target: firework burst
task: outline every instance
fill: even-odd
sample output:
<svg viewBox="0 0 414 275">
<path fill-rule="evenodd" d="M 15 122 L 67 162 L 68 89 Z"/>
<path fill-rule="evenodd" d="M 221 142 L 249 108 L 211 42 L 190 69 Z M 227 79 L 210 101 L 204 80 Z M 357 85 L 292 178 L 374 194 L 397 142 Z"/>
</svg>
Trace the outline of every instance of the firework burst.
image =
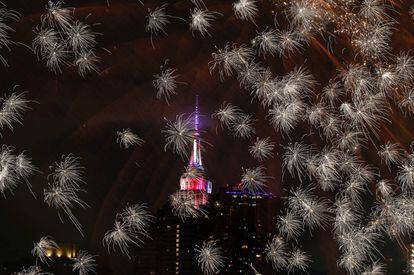
<svg viewBox="0 0 414 275">
<path fill-rule="evenodd" d="M 55 250 L 59 248 L 57 244 L 51 237 L 47 236 L 40 238 L 39 242 L 34 244 L 34 247 L 31 252 L 34 257 L 35 257 L 43 263 L 47 263 L 48 258 L 46 253 L 50 250 Z"/>
<path fill-rule="evenodd" d="M 202 205 L 198 205 L 197 200 L 197 193 L 190 191 L 182 191 L 180 190 L 170 195 L 169 200 L 172 207 L 172 211 L 174 215 L 178 217 L 183 221 L 190 218 L 192 219 L 196 219 L 207 216 L 207 211 Z"/>
<path fill-rule="evenodd" d="M 158 99 L 164 98 L 168 105 L 171 96 L 177 94 L 176 91 L 178 84 L 184 84 L 186 83 L 177 81 L 178 76 L 180 75 L 176 74 L 176 69 L 166 68 L 164 69 L 162 65 L 161 69 L 161 73 L 154 76 L 153 84 L 156 90 L 157 90 L 156 97 Z"/>
<path fill-rule="evenodd" d="M 171 121 L 167 119 L 166 128 L 161 132 L 165 135 L 166 144 L 164 147 L 164 151 L 168 148 L 172 147 L 173 152 L 178 154 L 183 157 L 188 156 L 188 149 L 192 143 L 194 135 L 194 130 L 192 127 L 193 117 L 186 117 L 182 114 L 176 116 L 176 121 Z"/>
<path fill-rule="evenodd" d="M 75 259 L 73 259 L 72 270 L 73 271 L 77 271 L 79 275 L 87 275 L 92 273 L 96 273 L 95 269 L 97 265 L 95 259 L 94 259 L 96 256 L 90 254 L 84 251 L 79 251 Z"/>
<path fill-rule="evenodd" d="M 195 245 L 196 258 L 201 269 L 204 274 L 209 275 L 217 274 L 224 265 L 224 260 L 223 253 L 220 247 L 217 245 L 217 241 L 213 240 L 203 242 L 202 246 Z"/>
<path fill-rule="evenodd" d="M 126 149 L 134 145 L 136 145 L 141 146 L 144 142 L 144 140 L 139 137 L 128 128 L 117 132 L 117 137 L 118 135 L 117 141 L 119 144 L 121 148 L 125 148 Z"/>
<path fill-rule="evenodd" d="M 243 169 L 243 173 L 241 181 L 241 188 L 253 194 L 255 194 L 259 192 L 262 192 L 266 185 L 267 187 L 266 182 L 269 178 L 265 173 L 265 169 L 262 165 L 258 167 L 254 168 Z"/>
<path fill-rule="evenodd" d="M 273 157 L 273 155 L 274 143 L 270 141 L 269 137 L 261 139 L 257 138 L 255 142 L 249 149 L 250 154 L 256 159 L 260 161 L 263 161 L 269 158 Z"/>
</svg>

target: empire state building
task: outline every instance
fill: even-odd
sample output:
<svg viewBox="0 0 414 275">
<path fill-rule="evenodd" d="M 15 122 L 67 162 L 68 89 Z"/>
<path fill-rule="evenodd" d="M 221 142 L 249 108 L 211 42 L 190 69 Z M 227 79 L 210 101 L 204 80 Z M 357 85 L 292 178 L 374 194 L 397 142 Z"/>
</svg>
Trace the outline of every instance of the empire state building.
<svg viewBox="0 0 414 275">
<path fill-rule="evenodd" d="M 196 96 L 196 101 L 195 110 L 193 114 L 194 126 L 193 131 L 193 135 L 192 150 L 188 166 L 183 174 L 180 179 L 180 190 L 183 192 L 187 192 L 194 197 L 194 202 L 195 206 L 201 205 L 205 205 L 208 201 L 208 196 L 212 191 L 212 184 L 207 178 L 206 172 L 204 167 L 203 167 L 201 155 L 201 141 L 199 129 L 199 119 L 198 96 Z"/>
</svg>

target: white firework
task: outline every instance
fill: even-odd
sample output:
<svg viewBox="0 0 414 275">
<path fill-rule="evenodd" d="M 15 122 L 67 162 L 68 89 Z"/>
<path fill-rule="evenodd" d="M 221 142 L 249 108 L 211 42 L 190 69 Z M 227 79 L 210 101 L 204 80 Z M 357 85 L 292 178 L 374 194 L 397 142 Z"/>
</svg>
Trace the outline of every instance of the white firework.
<svg viewBox="0 0 414 275">
<path fill-rule="evenodd" d="M 329 102 L 331 106 L 335 106 L 334 105 L 338 99 L 340 99 L 345 93 L 345 92 L 339 81 L 330 80 L 328 85 L 323 88 L 322 93 L 322 97 L 324 101 Z"/>
<path fill-rule="evenodd" d="M 410 6 L 409 10 L 409 14 L 410 14 L 412 20 L 414 20 L 414 5 Z"/>
<path fill-rule="evenodd" d="M 69 52 L 64 45 L 57 43 L 52 46 L 52 47 L 47 49 L 45 53 L 43 54 L 42 58 L 46 60 L 46 67 L 48 68 L 55 73 L 60 72 L 61 72 L 61 66 L 64 65 L 68 64 Z"/>
<path fill-rule="evenodd" d="M 13 154 L 13 147 L 5 145 L 2 145 L 0 153 L 0 192 L 4 195 L 7 190 L 12 192 L 17 185 L 18 184 L 19 176 L 16 170 L 16 158 Z"/>
<path fill-rule="evenodd" d="M 291 29 L 289 30 L 280 30 L 276 32 L 276 34 L 278 42 L 278 50 L 280 55 L 282 56 L 286 56 L 296 52 L 300 50 L 303 42 L 303 38 L 300 33 L 295 30 Z"/>
<path fill-rule="evenodd" d="M 323 227 L 326 225 L 328 218 L 328 205 L 326 200 L 318 198 L 318 197 L 311 193 L 312 188 L 306 189 L 297 188 L 296 190 L 291 190 L 291 196 L 288 197 L 288 205 L 291 210 L 299 215 L 302 219 L 305 224 L 311 229 L 318 227 Z"/>
<path fill-rule="evenodd" d="M 91 29 L 89 25 L 79 21 L 75 21 L 66 32 L 67 38 L 67 45 L 77 54 L 87 52 L 97 44 L 96 39 L 96 35 Z"/>
<path fill-rule="evenodd" d="M 139 246 L 139 242 L 142 242 L 138 235 L 131 230 L 129 225 L 122 221 L 116 220 L 112 229 L 106 232 L 102 241 L 105 247 L 106 245 L 109 253 L 111 250 L 115 251 L 117 246 L 123 254 L 127 255 L 130 259 L 129 252 L 130 245 Z"/>
<path fill-rule="evenodd" d="M 234 136 L 238 138 L 238 137 L 246 139 L 249 138 L 255 133 L 254 122 L 250 115 L 240 114 L 234 122 L 230 127 Z"/>
<path fill-rule="evenodd" d="M 169 18 L 176 18 L 184 21 L 186 20 L 180 19 L 182 18 L 172 16 L 167 14 L 165 10 L 166 4 L 156 8 L 152 11 L 148 8 L 149 15 L 146 16 L 147 20 L 147 23 L 145 28 L 146 32 L 150 32 L 150 39 L 152 47 L 155 48 L 153 41 L 153 35 L 157 35 L 161 32 L 167 35 L 165 28 L 170 22 Z"/>
<path fill-rule="evenodd" d="M 241 182 L 241 188 L 253 194 L 255 194 L 259 192 L 262 192 L 265 187 L 266 189 L 266 182 L 270 177 L 266 176 L 265 172 L 265 168 L 262 166 L 258 166 L 260 167 L 243 169 L 243 172 Z"/>
<path fill-rule="evenodd" d="M 221 81 L 223 81 L 225 77 L 228 77 L 232 75 L 234 71 L 238 72 L 242 71 L 248 67 L 254 57 L 254 51 L 246 46 L 242 45 L 238 47 L 237 45 L 233 45 L 232 48 L 227 44 L 224 48 L 220 49 L 216 49 L 219 51 L 216 53 L 211 53 L 213 60 L 208 63 L 209 67 L 210 75 L 214 70 L 218 69 Z"/>
<path fill-rule="evenodd" d="M 284 147 L 285 151 L 283 158 L 283 169 L 287 169 L 291 176 L 295 178 L 297 177 L 301 181 L 306 176 L 307 164 L 310 159 L 312 152 L 312 146 L 301 143 L 295 142 L 294 144 L 290 143 Z"/>
<path fill-rule="evenodd" d="M 10 50 L 10 45 L 14 43 L 11 39 L 10 33 L 14 31 L 12 27 L 10 26 L 12 22 L 16 21 L 20 18 L 20 14 L 18 12 L 11 10 L 9 10 L 5 7 L 0 9 L 0 50 L 4 49 Z M 8 66 L 8 65 L 6 61 L 2 55 L 0 55 L 0 62 L 2 62 L 4 66 Z M 2 6 L 6 6 L 2 3 L 1 2 Z"/>
<path fill-rule="evenodd" d="M 165 69 L 161 67 L 161 73 L 154 76 L 153 84 L 156 90 L 157 90 L 156 97 L 158 99 L 164 98 L 168 105 L 170 99 L 172 95 L 176 95 L 177 94 L 176 89 L 179 83 L 180 84 L 184 84 L 186 83 L 177 81 L 177 78 L 181 76 L 177 74 L 176 73 L 176 69 L 167 68 Z"/>
<path fill-rule="evenodd" d="M 145 204 L 136 204 L 131 206 L 126 207 L 122 213 L 121 216 L 125 224 L 129 226 L 131 231 L 133 231 L 138 234 L 148 237 L 148 230 L 150 226 L 150 222 L 154 221 L 154 216 L 152 216 Z"/>
<path fill-rule="evenodd" d="M 210 36 L 211 36 L 208 30 L 212 27 L 212 24 L 214 20 L 215 20 L 217 15 L 221 15 L 222 14 L 217 12 L 206 10 L 208 9 L 201 9 L 197 8 L 191 11 L 190 20 L 190 31 L 191 29 L 193 36 L 195 32 L 199 32 L 203 37 L 206 34 Z"/>
<path fill-rule="evenodd" d="M 273 77 L 271 70 L 269 68 L 265 69 L 259 69 L 256 71 L 252 71 L 255 73 L 248 77 L 253 78 L 248 82 L 253 94 L 257 98 L 262 101 L 262 105 L 269 106 L 277 104 L 281 99 L 281 93 L 276 85 L 276 81 Z"/>
<path fill-rule="evenodd" d="M 24 269 L 19 272 L 15 273 L 12 274 L 21 275 L 45 275 L 45 273 L 43 273 L 41 268 L 38 266 L 32 266 L 28 268 L 22 268 Z"/>
<path fill-rule="evenodd" d="M 24 152 L 23 152 L 16 156 L 15 170 L 19 177 L 25 181 L 27 186 L 29 190 L 36 199 L 36 197 L 31 188 L 32 187 L 28 179 L 34 172 L 38 171 L 36 167 L 32 164 L 31 158 L 27 156 Z"/>
<path fill-rule="evenodd" d="M 176 116 L 176 121 L 171 121 L 166 119 L 167 123 L 165 129 L 161 131 L 164 134 L 166 143 L 164 147 L 164 151 L 168 148 L 172 147 L 173 152 L 178 154 L 183 157 L 188 156 L 188 150 L 193 141 L 194 131 L 192 127 L 192 123 L 193 121 L 192 117 L 186 117 L 182 114 Z"/>
<path fill-rule="evenodd" d="M 47 258 L 47 253 L 51 250 L 55 250 L 59 248 L 57 244 L 52 238 L 48 236 L 45 236 L 40 239 L 38 243 L 34 243 L 34 247 L 31 252 L 34 257 L 39 260 L 43 263 L 47 263 L 48 257 Z"/>
<path fill-rule="evenodd" d="M 397 74 L 403 80 L 406 82 L 410 83 L 413 81 L 414 77 L 414 59 L 409 53 L 403 52 L 397 56 L 395 66 L 395 70 Z"/>
<path fill-rule="evenodd" d="M 43 25 L 47 25 L 51 27 L 58 27 L 64 30 L 69 29 L 71 25 L 73 20 L 72 15 L 72 9 L 63 7 L 64 3 L 63 1 L 59 0 L 55 2 L 50 0 L 49 0 L 46 6 L 47 13 L 41 17 L 42 23 Z"/>
<path fill-rule="evenodd" d="M 414 190 L 414 164 L 411 160 L 410 162 L 406 162 L 402 164 L 399 166 L 399 170 L 397 174 L 396 181 L 401 184 L 401 188 L 405 191 L 410 191 Z"/>
<path fill-rule="evenodd" d="M 341 197 L 336 199 L 333 210 L 332 211 L 335 215 L 333 226 L 335 234 L 338 235 L 345 233 L 357 226 L 359 220 L 362 216 L 361 212 L 355 204 L 350 200 L 345 197 Z"/>
<path fill-rule="evenodd" d="M 305 271 L 308 267 L 310 261 L 311 263 L 311 261 L 308 255 L 304 252 L 299 249 L 295 249 L 294 251 L 290 253 L 288 260 L 287 270 L 290 272 L 298 270 Z"/>
<path fill-rule="evenodd" d="M 255 0 L 237 0 L 239 1 L 233 3 L 233 10 L 236 17 L 236 18 L 240 18 L 240 19 L 245 21 L 249 20 L 254 23 L 254 16 L 255 18 L 258 14 L 258 10 L 257 3 Z"/>
<path fill-rule="evenodd" d="M 121 148 L 125 148 L 126 149 L 134 145 L 136 145 L 141 146 L 144 142 L 144 140 L 142 139 L 137 135 L 130 130 L 132 129 L 127 128 L 117 132 L 117 137 L 118 135 L 117 141 L 119 144 Z"/>
<path fill-rule="evenodd" d="M 410 90 L 405 90 L 402 95 L 402 97 L 400 101 L 398 101 L 398 107 L 402 110 L 405 115 L 414 114 L 414 92 Z"/>
<path fill-rule="evenodd" d="M 82 226 L 78 220 L 72 212 L 72 208 L 77 205 L 83 208 L 89 207 L 84 201 L 79 198 L 79 192 L 85 192 L 85 190 L 77 188 L 71 185 L 62 185 L 58 182 L 55 182 L 51 184 L 50 183 L 48 188 L 44 189 L 44 202 L 50 207 L 54 208 L 58 211 L 58 215 L 63 224 L 63 221 L 59 212 L 62 211 L 67 215 L 69 219 L 74 225 L 81 235 L 83 236 Z"/>
<path fill-rule="evenodd" d="M 386 144 L 382 145 L 381 146 L 379 152 L 378 150 L 378 154 L 383 162 L 386 164 L 388 168 L 391 168 L 391 166 L 397 164 L 401 164 L 403 158 L 404 152 L 398 145 L 399 144 L 387 142 Z"/>
<path fill-rule="evenodd" d="M 37 36 L 33 39 L 32 46 L 33 51 L 37 54 L 38 57 L 43 56 L 56 44 L 59 42 L 60 38 L 59 33 L 52 28 L 42 27 L 37 27 L 34 31 L 36 35 Z"/>
<path fill-rule="evenodd" d="M 79 275 L 87 275 L 92 273 L 96 273 L 95 269 L 97 265 L 95 259 L 94 259 L 96 256 L 90 254 L 84 251 L 79 251 L 77 254 L 76 258 L 73 259 L 72 270 L 73 271 L 77 271 Z"/>
<path fill-rule="evenodd" d="M 270 122 L 275 130 L 283 135 L 287 135 L 298 125 L 302 118 L 302 116 L 305 112 L 306 108 L 305 104 L 300 100 L 295 100 L 295 101 L 284 104 L 274 106 L 269 112 Z"/>
<path fill-rule="evenodd" d="M 309 32 L 313 31 L 317 29 L 320 21 L 323 17 L 323 13 L 318 10 L 315 5 L 311 5 L 314 3 L 311 1 L 293 1 L 287 11 L 289 17 L 292 23 L 296 28 L 301 29 L 305 32 Z"/>
<path fill-rule="evenodd" d="M 273 55 L 277 53 L 278 49 L 278 38 L 275 31 L 272 29 L 266 29 L 266 30 L 258 34 L 252 41 L 253 46 L 257 47 L 258 49 L 258 53 L 264 56 L 264 55 L 269 54 L 273 56 Z"/>
<path fill-rule="evenodd" d="M 375 22 L 370 24 L 366 26 L 364 31 L 360 32 L 353 40 L 353 44 L 360 52 L 364 57 L 375 59 L 381 59 L 387 56 L 391 52 L 391 48 L 390 44 L 391 36 L 393 32 L 393 28 L 392 24 L 388 22 L 386 23 L 381 22 L 379 23 Z"/>
<path fill-rule="evenodd" d="M 387 14 L 387 10 L 389 7 L 381 0 L 363 0 L 362 3 L 360 7 L 359 14 L 363 17 L 367 19 L 372 22 L 379 21 L 390 18 Z"/>
<path fill-rule="evenodd" d="M 219 273 L 221 268 L 224 266 L 224 258 L 222 250 L 217 244 L 217 241 L 213 240 L 203 242 L 202 246 L 195 245 L 196 258 L 199 265 L 203 273 L 207 275 L 211 275 Z"/>
<path fill-rule="evenodd" d="M 386 275 L 386 269 L 384 264 L 377 262 L 375 262 L 363 271 L 361 275 Z"/>
<path fill-rule="evenodd" d="M 250 64 L 238 70 L 238 80 L 240 84 L 240 87 L 242 87 L 246 89 L 253 89 L 254 86 L 259 86 L 260 84 L 258 83 L 263 71 L 267 71 L 265 69 L 259 65 L 253 62 L 250 62 Z M 271 76 L 271 71 L 270 74 Z"/>
<path fill-rule="evenodd" d="M 240 109 L 232 104 L 227 102 L 223 102 L 219 108 L 218 110 L 213 113 L 212 117 L 216 118 L 220 121 L 221 125 L 224 125 L 228 127 L 233 124 L 238 120 L 238 118 L 242 113 Z"/>
<path fill-rule="evenodd" d="M 263 161 L 269 158 L 273 157 L 274 143 L 275 142 L 271 142 L 269 137 L 268 137 L 261 139 L 257 138 L 255 142 L 249 149 L 250 154 L 256 159 L 260 161 Z"/>
<path fill-rule="evenodd" d="M 98 56 L 96 56 L 93 50 L 87 50 L 89 51 L 81 52 L 79 53 L 77 58 L 75 61 L 75 65 L 76 65 L 78 69 L 78 73 L 83 77 L 85 77 L 87 73 L 94 72 L 98 73 L 99 68 L 97 64 L 99 63 L 100 59 Z"/>
<path fill-rule="evenodd" d="M 60 162 L 55 162 L 54 166 L 51 167 L 52 171 L 48 177 L 52 177 L 54 184 L 55 182 L 58 186 L 79 187 L 81 183 L 85 183 L 82 178 L 83 174 L 85 168 L 79 163 L 80 157 L 75 157 L 72 153 L 67 155 L 62 155 Z"/>
<path fill-rule="evenodd" d="M 300 235 L 303 231 L 303 228 L 302 221 L 298 215 L 291 211 L 289 211 L 283 216 L 279 216 L 276 225 L 279 230 L 280 234 L 284 236 L 287 240 L 292 240 L 290 239 L 296 240 Z"/>
<path fill-rule="evenodd" d="M 377 184 L 377 188 L 376 189 L 377 193 L 379 193 L 383 199 L 389 198 L 389 197 L 393 195 L 394 192 L 393 187 L 390 181 L 385 179 L 381 179 Z"/>
<path fill-rule="evenodd" d="M 191 191 L 177 191 L 169 196 L 169 200 L 172 207 L 172 211 L 174 215 L 178 217 L 183 221 L 189 218 L 195 219 L 207 216 L 207 212 L 202 205 L 197 204 L 197 194 Z"/>
<path fill-rule="evenodd" d="M 0 99 L 2 101 L 2 105 L 0 113 L 1 113 L 0 118 L 0 127 L 3 127 L 3 125 L 7 125 L 13 131 L 13 127 L 12 123 L 22 124 L 24 112 L 30 109 L 28 104 L 32 102 L 26 98 L 26 92 L 17 93 L 13 91 L 13 93 Z"/>
<path fill-rule="evenodd" d="M 265 246 L 266 260 L 267 262 L 271 262 L 272 266 L 275 270 L 279 270 L 284 268 L 287 266 L 288 262 L 288 255 L 287 251 L 286 244 L 283 239 L 277 236 L 274 236 L 272 240 Z"/>
</svg>

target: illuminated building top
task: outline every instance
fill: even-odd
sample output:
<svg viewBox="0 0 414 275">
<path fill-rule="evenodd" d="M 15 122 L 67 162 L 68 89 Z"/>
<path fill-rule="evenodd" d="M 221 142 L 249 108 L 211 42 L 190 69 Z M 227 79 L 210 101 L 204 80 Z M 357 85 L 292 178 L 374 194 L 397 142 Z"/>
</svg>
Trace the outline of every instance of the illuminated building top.
<svg viewBox="0 0 414 275">
<path fill-rule="evenodd" d="M 201 152 L 201 144 L 199 128 L 200 127 L 198 101 L 198 96 L 196 96 L 196 101 L 195 110 L 193 114 L 194 125 L 193 138 L 193 145 L 191 154 L 188 166 L 186 172 L 181 176 L 180 183 L 180 191 L 190 191 L 201 192 L 204 199 L 207 203 L 208 198 L 207 194 L 211 194 L 212 190 L 211 182 L 207 179 L 205 174 L 205 170 L 202 163 Z"/>
</svg>

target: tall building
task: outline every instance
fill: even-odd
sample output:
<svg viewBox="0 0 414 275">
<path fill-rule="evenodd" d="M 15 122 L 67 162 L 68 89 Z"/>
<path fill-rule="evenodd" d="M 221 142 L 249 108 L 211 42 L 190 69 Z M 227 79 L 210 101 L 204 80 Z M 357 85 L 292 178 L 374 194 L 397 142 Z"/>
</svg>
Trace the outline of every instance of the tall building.
<svg viewBox="0 0 414 275">
<path fill-rule="evenodd" d="M 271 265 L 265 261 L 264 248 L 273 235 L 275 229 L 276 213 L 280 207 L 279 202 L 272 193 L 252 194 L 236 188 L 226 187 L 209 196 L 208 213 L 208 218 L 190 219 L 184 222 L 172 214 L 171 207 L 168 203 L 157 212 L 157 221 L 151 233 L 153 240 L 146 243 L 142 250 L 137 253 L 139 258 L 136 269 L 139 274 L 170 274 L 191 275 L 202 274 L 196 260 L 194 251 L 195 245 L 200 245 L 205 241 L 211 239 L 217 240 L 226 258 L 225 264 L 220 274 L 241 274 L 245 275 L 272 274 Z"/>
<path fill-rule="evenodd" d="M 193 115 L 193 136 L 191 153 L 187 169 L 180 178 L 180 193 L 189 194 L 195 206 L 207 208 L 209 216 L 184 221 L 174 216 L 169 202 L 157 212 L 157 221 L 152 230 L 153 241 L 147 242 L 144 248 L 137 253 L 138 257 L 136 269 L 139 274 L 171 274 L 190 275 L 201 274 L 195 256 L 194 245 L 200 245 L 205 241 L 212 239 L 218 240 L 219 244 L 222 248 L 227 260 L 221 274 L 251 274 L 255 275 L 266 268 L 271 268 L 266 263 L 263 251 L 266 244 L 274 232 L 277 207 L 275 196 L 269 193 L 252 194 L 237 187 L 233 188 L 221 188 L 218 193 L 212 194 L 212 185 L 208 178 L 202 161 L 198 97 L 196 97 L 196 103 Z"/>
<path fill-rule="evenodd" d="M 180 179 L 180 192 L 189 192 L 194 199 L 194 203 L 197 208 L 200 205 L 205 205 L 208 201 L 208 196 L 212 191 L 212 184 L 207 178 L 206 172 L 204 167 L 203 167 L 201 155 L 201 141 L 199 129 L 199 117 L 198 96 L 196 96 L 196 101 L 195 110 L 193 114 L 193 120 L 194 124 L 193 133 L 193 142 L 192 150 L 190 158 L 189 163 L 186 170 L 183 174 Z"/>
<path fill-rule="evenodd" d="M 261 193 L 253 194 L 235 187 L 236 188 L 222 188 L 219 193 L 212 198 L 211 202 L 212 208 L 210 216 L 212 223 L 214 235 L 219 241 L 228 260 L 222 274 L 260 274 L 272 274 L 271 265 L 266 263 L 264 249 L 268 241 L 274 233 L 277 213 L 280 208 L 280 201 L 271 193 Z"/>
</svg>

